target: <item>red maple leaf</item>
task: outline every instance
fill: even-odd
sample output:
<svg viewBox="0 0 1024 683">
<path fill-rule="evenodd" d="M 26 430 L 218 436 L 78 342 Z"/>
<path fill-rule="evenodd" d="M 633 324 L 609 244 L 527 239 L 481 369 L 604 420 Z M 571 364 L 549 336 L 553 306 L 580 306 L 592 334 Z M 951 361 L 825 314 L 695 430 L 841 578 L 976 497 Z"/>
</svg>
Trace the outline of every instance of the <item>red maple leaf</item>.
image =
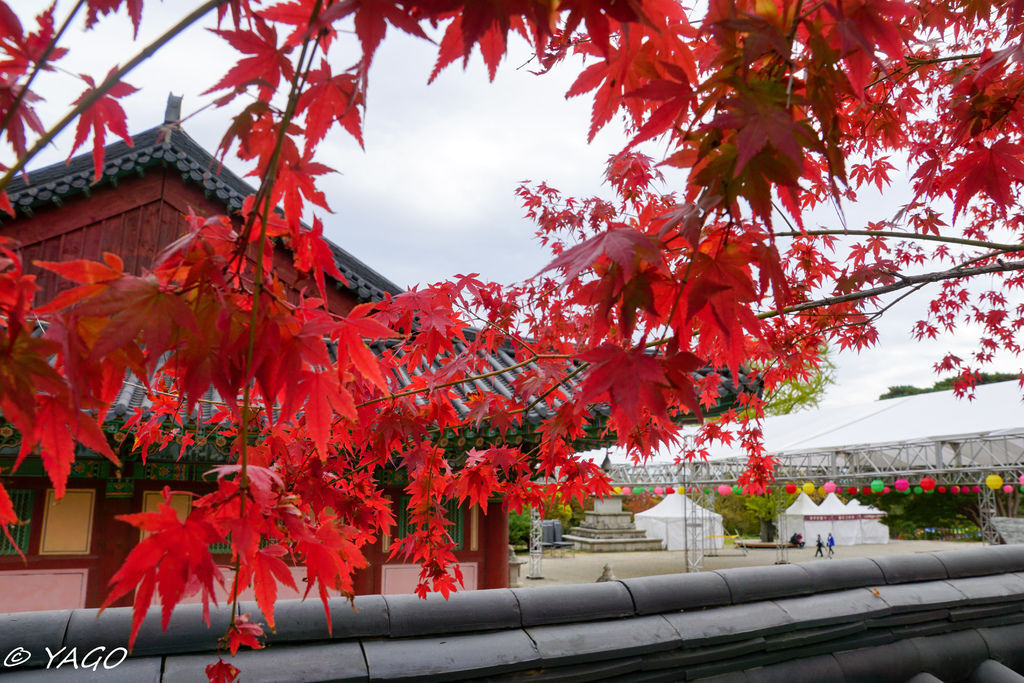
<svg viewBox="0 0 1024 683">
<path fill-rule="evenodd" d="M 80 114 L 77 126 L 73 145 L 68 157 L 68 161 L 92 133 L 93 141 L 94 183 L 102 178 L 105 139 L 107 129 L 122 138 L 128 146 L 132 146 L 133 142 L 128 132 L 125 112 L 116 100 L 136 92 L 136 88 L 125 82 L 119 82 L 111 88 L 91 106 Z M 72 104 L 77 105 L 96 90 L 96 85 L 92 78 L 84 74 L 80 76 L 89 86 Z M 116 69 L 112 69 L 107 78 L 113 74 Z"/>
<path fill-rule="evenodd" d="M 238 650 L 242 645 L 246 645 L 254 649 L 263 649 L 263 644 L 259 641 L 259 637 L 263 635 L 263 629 L 257 624 L 249 621 L 251 615 L 247 613 L 235 617 L 234 621 L 228 631 L 227 636 L 229 650 L 232 656 L 236 655 Z"/>
<path fill-rule="evenodd" d="M 218 661 L 205 667 L 204 671 L 207 675 L 210 683 L 233 683 L 240 672 L 238 668 L 218 657 Z"/>
</svg>

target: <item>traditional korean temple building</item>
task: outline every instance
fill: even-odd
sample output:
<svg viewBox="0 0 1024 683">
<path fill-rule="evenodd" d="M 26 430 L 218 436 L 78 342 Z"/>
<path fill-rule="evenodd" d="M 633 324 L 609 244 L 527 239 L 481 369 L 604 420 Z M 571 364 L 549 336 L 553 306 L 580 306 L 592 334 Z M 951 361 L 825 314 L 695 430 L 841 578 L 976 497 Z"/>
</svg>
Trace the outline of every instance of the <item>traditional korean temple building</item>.
<svg viewBox="0 0 1024 683">
<path fill-rule="evenodd" d="M 57 502 L 40 460 L 31 456 L 12 473 L 20 437 L 0 416 L 0 480 L 11 495 L 20 518 L 28 522 L 14 529 L 15 546 L 0 538 L 0 612 L 98 607 L 106 595 L 108 582 L 139 538 L 139 530 L 115 519 L 119 515 L 157 509 L 165 484 L 175 491 L 204 494 L 214 487 L 203 475 L 226 460 L 224 438 L 213 435 L 181 452 L 180 444 L 148 456 L 146 463 L 121 448 L 122 470 L 80 446 L 64 498 Z M 180 103 L 170 99 L 165 123 L 135 136 L 131 147 L 120 141 L 107 146 L 102 179 L 94 184 L 91 154 L 31 172 L 29 185 L 19 178 L 7 189 L 17 217 L 1 219 L 0 235 L 16 238 L 26 267 L 34 260 L 101 259 L 103 252 L 117 253 L 129 272 L 141 272 L 160 250 L 182 234 L 189 209 L 210 213 L 234 212 L 255 190 L 226 168 L 176 125 Z M 491 502 L 485 515 L 479 508 L 450 508 L 453 532 L 466 589 L 504 588 L 508 581 L 508 519 L 499 502 Z M 331 244 L 336 265 L 348 283 L 332 281 L 328 293 L 330 310 L 343 315 L 358 303 L 400 293 L 402 289 L 340 247 Z M 405 593 L 413 591 L 420 568 L 415 565 L 386 562 L 388 537 L 365 550 L 370 565 L 355 576 L 356 594 Z M 143 387 L 126 381 L 105 426 L 115 451 L 124 440 L 123 421 L 148 404 Z M 443 442 L 454 454 L 482 444 L 487 435 L 467 433 L 446 435 Z M 40 301 L 50 300 L 61 287 L 56 274 L 37 270 Z M 508 392 L 514 372 L 489 379 L 487 390 Z M 301 286 L 287 259 L 280 259 L 279 275 L 296 287 Z M 726 374 L 721 391 L 723 405 L 732 403 L 736 391 Z M 497 352 L 491 362 L 497 370 L 515 363 L 513 356 Z M 171 501 L 185 515 L 192 498 L 183 492 Z M 514 441 L 534 438 L 527 421 Z M 397 484 L 390 495 L 399 504 L 404 492 Z M 401 513 L 394 537 L 405 535 Z M 210 406 L 201 407 L 200 422 L 209 416 Z M 223 547 L 222 561 L 227 564 L 229 548 Z M 130 605 L 128 596 L 117 604 Z"/>
</svg>

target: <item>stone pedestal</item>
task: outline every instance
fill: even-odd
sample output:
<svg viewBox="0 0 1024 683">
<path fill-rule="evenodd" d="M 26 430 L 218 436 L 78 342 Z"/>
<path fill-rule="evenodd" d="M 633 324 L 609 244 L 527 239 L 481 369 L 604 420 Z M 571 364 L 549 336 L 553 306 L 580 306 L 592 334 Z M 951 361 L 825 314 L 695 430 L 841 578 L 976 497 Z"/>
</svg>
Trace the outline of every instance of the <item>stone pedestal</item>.
<svg viewBox="0 0 1024 683">
<path fill-rule="evenodd" d="M 573 542 L 577 550 L 589 552 L 618 552 L 662 549 L 662 541 L 658 539 L 648 539 L 645 532 L 635 528 L 632 513 L 622 510 L 622 496 L 612 496 L 595 502 L 594 510 L 585 512 L 585 522 L 563 536 L 564 540 Z"/>
</svg>

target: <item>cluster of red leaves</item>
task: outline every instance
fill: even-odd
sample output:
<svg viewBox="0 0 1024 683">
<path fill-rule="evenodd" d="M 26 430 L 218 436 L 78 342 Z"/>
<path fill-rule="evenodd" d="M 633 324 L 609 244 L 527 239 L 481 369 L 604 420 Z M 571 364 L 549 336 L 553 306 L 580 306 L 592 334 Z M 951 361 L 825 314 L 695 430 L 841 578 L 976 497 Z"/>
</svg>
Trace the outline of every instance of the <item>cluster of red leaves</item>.
<svg viewBox="0 0 1024 683">
<path fill-rule="evenodd" d="M 141 457 L 179 437 L 188 448 L 197 403 L 212 400 L 220 407 L 204 430 L 224 438 L 238 463 L 218 471 L 217 487 L 179 521 L 169 505 L 124 519 L 149 533 L 114 578 L 110 600 L 136 589 L 134 634 L 156 592 L 165 622 L 181 596 L 200 590 L 205 604 L 225 577 L 208 552 L 209 543 L 231 542 L 234 596 L 251 586 L 270 628 L 279 584 L 295 588 L 285 559 L 306 566 L 307 591 L 352 593 L 352 572 L 366 563 L 361 549 L 390 534 L 396 515 L 379 482 L 383 472 L 402 470 L 408 478 L 407 537 L 395 540 L 390 553 L 422 564 L 420 591 L 451 592 L 460 582 L 444 504 L 452 500 L 482 507 L 498 495 L 512 508 L 605 493 L 609 485 L 597 466 L 572 457 L 586 443 L 616 441 L 641 456 L 678 437 L 679 421 L 700 417 L 718 401 L 723 376 L 700 368 L 757 369 L 767 396 L 742 394 L 737 409 L 700 430 L 691 452 L 699 456 L 714 441 L 735 445 L 749 457 L 743 487 L 760 493 L 773 476 L 756 421 L 774 388 L 814 373 L 823 344 L 861 349 L 874 343 L 880 295 L 935 281 L 942 285 L 914 333 L 929 338 L 970 323 L 982 330 L 973 359 L 946 356 L 936 368 L 959 373 L 961 392 L 997 353 L 1021 353 L 1024 214 L 1017 209 L 1024 172 L 1022 1 L 794 0 L 713 0 L 699 19 L 672 0 L 510 0 L 499 3 L 452 0 L 233 2 L 220 4 L 216 34 L 241 55 L 208 89 L 233 118 L 218 150 L 250 162 L 261 187 L 237 216 L 189 217 L 190 230 L 142 273 L 125 273 L 120 258 L 40 264 L 78 285 L 49 302 L 33 302 L 35 286 L 12 244 L 0 243 L 0 412 L 23 435 L 19 460 L 38 452 L 59 494 L 63 490 L 78 442 L 117 461 L 100 429 L 126 373 L 146 385 L 154 406 L 128 422 Z M 325 276 L 342 281 L 314 214 L 329 207 L 316 179 L 332 170 L 317 160 L 317 150 L 331 129 L 345 131 L 361 144 L 369 67 L 390 26 L 422 38 L 441 33 L 433 74 L 479 49 L 492 79 L 514 35 L 530 43 L 544 71 L 575 53 L 585 62 L 568 95 L 594 97 L 589 137 L 616 118 L 625 119 L 631 142 L 607 166 L 613 199 L 572 199 L 543 184 L 518 190 L 528 216 L 555 257 L 545 270 L 520 286 L 500 287 L 467 275 L 338 314 L 327 310 Z M 33 154 L 27 139 L 46 130 L 33 109 L 32 75 L 60 58 L 52 9 L 36 18 L 33 32 L 0 0 L 0 126 L 20 164 Z M 133 92 L 116 71 L 78 97 L 76 149 L 91 135 L 97 176 L 107 131 L 128 139 L 119 99 Z M 914 187 L 911 203 L 863 227 L 815 228 L 813 209 L 885 189 L 903 162 Z M 138 29 L 142 0 L 87 0 L 88 25 L 125 5 Z M 239 616 L 226 636 L 228 650 L 259 645 L 260 627 Z M 275 267 L 287 262 L 318 285 L 314 296 L 292 290 Z M 461 457 L 451 458 L 443 442 L 466 433 L 488 436 Z M 513 359 L 511 387 L 497 379 L 489 358 L 498 352 Z M 336 67 L 350 24 L 360 59 L 345 69 Z M 665 167 L 686 174 L 675 194 L 658 192 Z M 520 444 L 512 432 L 538 418 L 536 443 Z M 208 669 L 211 680 L 232 680 L 238 670 L 221 660 Z M 654 138 L 666 146 L 658 163 L 635 149 Z M 0 486 L 0 527 L 18 522 Z M 989 274 L 996 283 L 981 293 L 968 283 L 973 274 Z"/>
</svg>

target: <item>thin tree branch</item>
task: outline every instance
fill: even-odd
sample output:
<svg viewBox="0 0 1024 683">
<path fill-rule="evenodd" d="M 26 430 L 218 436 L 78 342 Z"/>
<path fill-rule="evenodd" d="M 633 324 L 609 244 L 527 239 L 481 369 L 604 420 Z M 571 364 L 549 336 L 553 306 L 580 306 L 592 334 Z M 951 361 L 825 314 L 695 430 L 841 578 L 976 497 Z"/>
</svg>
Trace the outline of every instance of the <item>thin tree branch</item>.
<svg viewBox="0 0 1024 683">
<path fill-rule="evenodd" d="M 778 310 L 757 314 L 758 319 L 767 319 L 784 314 L 804 311 L 874 297 L 923 283 L 929 283 L 993 273 L 1024 270 L 1024 261 L 1015 261 L 1011 262 L 1002 262 L 979 267 L 966 269 L 960 266 L 949 270 L 919 275 L 908 275 L 900 282 L 842 295 L 828 297 L 791 306 Z"/>
<path fill-rule="evenodd" d="M 830 235 L 839 236 L 849 235 L 864 236 L 877 236 L 900 239 L 929 241 L 979 247 L 1005 252 L 1011 252 L 1024 251 L 1024 243 L 1014 245 L 962 238 L 915 233 L 906 233 L 891 231 L 863 230 L 840 230 L 816 230 L 776 232 L 775 237 L 826 236 Z"/>
</svg>

